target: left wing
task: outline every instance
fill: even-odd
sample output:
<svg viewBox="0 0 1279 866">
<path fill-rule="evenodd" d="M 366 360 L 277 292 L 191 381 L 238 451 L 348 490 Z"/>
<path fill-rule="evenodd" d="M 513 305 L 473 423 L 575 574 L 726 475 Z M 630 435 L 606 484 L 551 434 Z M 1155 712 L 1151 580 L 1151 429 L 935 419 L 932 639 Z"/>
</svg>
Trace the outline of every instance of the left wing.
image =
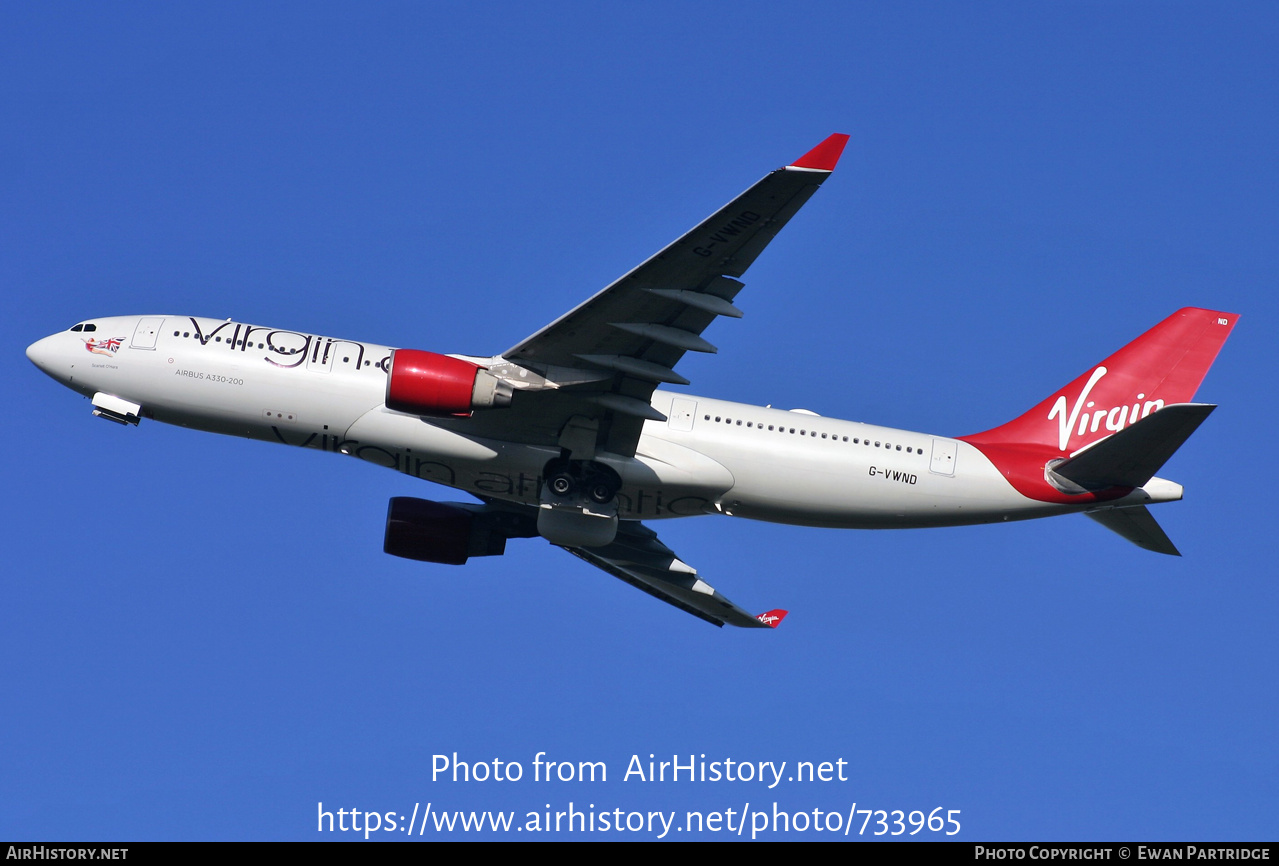
<svg viewBox="0 0 1279 866">
<path fill-rule="evenodd" d="M 741 317 L 732 301 L 743 285 L 737 279 L 833 170 L 850 136 L 835 133 L 794 163 L 772 172 L 692 230 L 570 312 L 489 362 L 489 370 L 511 382 L 516 389 L 512 405 L 500 412 L 482 413 L 468 420 L 468 432 L 527 443 L 555 445 L 569 420 L 576 416 L 598 426 L 598 448 L 624 456 L 633 456 L 644 420 L 666 420 L 649 405 L 658 383 L 689 384 L 674 368 L 687 351 L 716 352 L 700 334 L 719 316 Z"/>
<path fill-rule="evenodd" d="M 656 532 L 639 522 L 623 521 L 619 525 L 615 541 L 602 548 L 566 547 L 569 552 L 639 589 L 716 626 L 730 625 L 753 628 L 776 627 L 787 614 L 786 610 L 772 610 L 756 616 L 730 601 L 703 580 L 695 569 L 683 562 L 658 539 Z"/>
</svg>

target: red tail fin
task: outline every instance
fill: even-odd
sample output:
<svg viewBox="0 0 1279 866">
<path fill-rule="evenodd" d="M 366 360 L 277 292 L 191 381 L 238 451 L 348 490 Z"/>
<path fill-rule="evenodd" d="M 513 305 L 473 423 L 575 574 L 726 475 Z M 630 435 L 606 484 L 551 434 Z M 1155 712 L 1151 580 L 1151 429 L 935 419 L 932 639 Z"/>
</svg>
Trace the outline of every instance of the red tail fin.
<svg viewBox="0 0 1279 866">
<path fill-rule="evenodd" d="M 1183 308 L 1053 394 L 1027 413 L 997 428 L 962 438 L 974 445 L 1026 445 L 1050 447 L 1061 458 L 1116 432 L 1165 405 L 1190 402 L 1238 319 L 1238 315 L 1196 308 Z"/>
<path fill-rule="evenodd" d="M 1120 489 L 1081 493 L 1067 493 L 1049 483 L 1045 476 L 1045 465 L 1054 458 L 1065 458 L 1121 430 L 1168 404 L 1189 403 L 1238 319 L 1236 314 L 1184 307 L 1022 415 L 1000 427 L 960 438 L 978 448 L 1019 492 L 1028 497 L 1047 502 L 1075 503 L 1113 499 L 1125 493 Z"/>
</svg>

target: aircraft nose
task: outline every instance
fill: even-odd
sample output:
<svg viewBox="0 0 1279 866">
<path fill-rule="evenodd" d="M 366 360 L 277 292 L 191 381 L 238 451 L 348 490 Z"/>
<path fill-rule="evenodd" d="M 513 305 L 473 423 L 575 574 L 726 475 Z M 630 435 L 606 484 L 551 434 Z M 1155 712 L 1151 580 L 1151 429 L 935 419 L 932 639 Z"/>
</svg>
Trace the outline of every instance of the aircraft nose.
<svg viewBox="0 0 1279 866">
<path fill-rule="evenodd" d="M 57 334 L 39 340 L 27 347 L 26 354 L 29 360 L 41 370 L 47 374 L 56 378 L 55 368 L 57 364 L 57 348 L 55 344 Z"/>
</svg>

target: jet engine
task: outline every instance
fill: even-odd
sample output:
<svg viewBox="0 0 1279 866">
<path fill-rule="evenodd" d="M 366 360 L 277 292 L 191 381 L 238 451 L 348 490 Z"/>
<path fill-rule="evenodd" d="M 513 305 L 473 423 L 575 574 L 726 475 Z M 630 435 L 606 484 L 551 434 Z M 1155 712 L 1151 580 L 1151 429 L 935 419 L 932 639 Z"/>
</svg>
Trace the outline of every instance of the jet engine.
<svg viewBox="0 0 1279 866">
<path fill-rule="evenodd" d="M 386 553 L 408 559 L 462 566 L 470 556 L 503 555 L 507 538 L 537 536 L 537 528 L 532 517 L 488 505 L 457 503 L 441 503 L 408 497 L 394 497 L 389 502 L 384 547 Z"/>
<path fill-rule="evenodd" d="M 385 402 L 388 408 L 410 414 L 434 416 L 469 416 L 474 409 L 509 407 L 513 393 L 511 386 L 488 373 L 483 367 L 467 361 L 421 350 L 397 349 L 392 355 Z"/>
</svg>

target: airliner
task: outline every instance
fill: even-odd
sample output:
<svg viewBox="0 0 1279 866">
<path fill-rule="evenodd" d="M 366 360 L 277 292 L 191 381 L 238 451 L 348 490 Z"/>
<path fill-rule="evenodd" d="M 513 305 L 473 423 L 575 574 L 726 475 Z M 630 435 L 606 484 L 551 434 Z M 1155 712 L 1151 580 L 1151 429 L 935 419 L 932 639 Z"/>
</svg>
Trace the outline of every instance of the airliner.
<svg viewBox="0 0 1279 866">
<path fill-rule="evenodd" d="M 1147 506 L 1182 499 L 1182 486 L 1154 475 L 1215 407 L 1191 400 L 1237 320 L 1236 314 L 1196 308 L 1179 310 L 1018 417 L 984 432 L 959 437 L 913 432 L 659 389 L 690 384 L 676 369 L 685 352 L 717 352 L 703 334 L 714 320 L 742 316 L 735 302 L 745 270 L 834 170 L 849 137 L 835 133 L 791 164 L 772 172 L 690 231 L 586 301 L 506 351 L 492 356 L 437 353 L 200 316 L 151 315 L 90 318 L 32 344 L 26 354 L 41 371 L 90 400 L 94 417 L 132 426 L 144 418 L 180 426 L 342 454 L 468 493 L 475 502 L 438 502 L 406 496 L 390 499 L 384 552 L 423 562 L 462 565 L 471 557 L 501 555 L 512 538 L 539 537 L 672 606 L 719 626 L 777 627 L 786 610 L 753 615 L 724 596 L 661 541 L 651 525 L 666 519 L 714 514 L 805 526 L 871 529 L 983 524 L 1080 512 L 1148 551 L 1179 554 Z"/>
</svg>

